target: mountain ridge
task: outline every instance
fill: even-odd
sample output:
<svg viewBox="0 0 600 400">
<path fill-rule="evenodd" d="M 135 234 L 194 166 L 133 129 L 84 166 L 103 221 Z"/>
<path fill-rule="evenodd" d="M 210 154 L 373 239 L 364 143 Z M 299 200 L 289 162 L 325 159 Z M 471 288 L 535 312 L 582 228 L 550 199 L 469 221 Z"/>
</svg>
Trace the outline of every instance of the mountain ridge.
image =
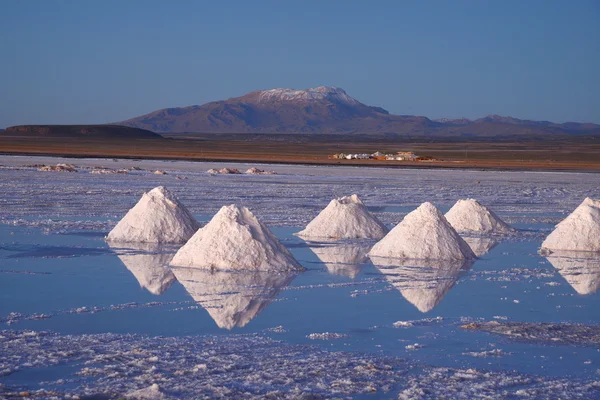
<svg viewBox="0 0 600 400">
<path fill-rule="evenodd" d="M 600 125 L 589 123 L 561 123 L 527 120 L 493 114 L 474 120 L 464 118 L 435 120 L 422 116 L 391 114 L 383 108 L 367 105 L 348 95 L 344 89 L 332 86 L 321 86 L 302 90 L 280 88 L 254 91 L 241 96 L 197 105 L 161 109 L 144 115 L 123 121 L 115 124 L 150 130 L 159 133 L 310 133 L 368 134 L 463 135 L 493 135 L 577 133 L 600 134 Z"/>
</svg>

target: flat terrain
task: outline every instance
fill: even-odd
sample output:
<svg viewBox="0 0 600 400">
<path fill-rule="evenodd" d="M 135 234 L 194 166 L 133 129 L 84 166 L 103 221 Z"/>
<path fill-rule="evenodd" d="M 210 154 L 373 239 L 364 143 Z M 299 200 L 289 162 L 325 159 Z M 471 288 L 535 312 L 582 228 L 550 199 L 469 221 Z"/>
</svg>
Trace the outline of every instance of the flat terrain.
<svg viewBox="0 0 600 400">
<path fill-rule="evenodd" d="M 5 134 L 0 136 L 0 153 L 15 154 L 57 155 L 75 157 L 113 157 L 207 161 L 213 160 L 230 161 L 304 164 L 385 166 L 396 167 L 477 168 L 505 169 L 566 170 L 600 170 L 600 138 L 592 136 L 567 136 L 547 138 L 503 138 L 467 141 L 463 138 L 413 138 L 324 135 L 196 135 L 192 136 L 176 135 L 163 139 L 117 139 L 24 137 Z M 358 160 L 339 160 L 329 158 L 333 153 L 370 153 L 376 151 L 386 152 L 413 151 L 420 155 L 439 159 L 433 162 L 413 162 Z"/>
</svg>

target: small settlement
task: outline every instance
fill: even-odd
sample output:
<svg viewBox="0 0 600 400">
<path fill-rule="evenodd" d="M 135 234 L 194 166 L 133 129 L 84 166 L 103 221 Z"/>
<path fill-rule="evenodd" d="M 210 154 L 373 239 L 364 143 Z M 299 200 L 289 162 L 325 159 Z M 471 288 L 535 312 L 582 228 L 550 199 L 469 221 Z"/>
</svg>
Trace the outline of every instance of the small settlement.
<svg viewBox="0 0 600 400">
<path fill-rule="evenodd" d="M 365 153 L 348 154 L 342 153 L 333 154 L 330 158 L 337 159 L 345 159 L 349 160 L 358 159 L 387 160 L 394 161 L 420 161 L 421 157 L 419 157 L 413 152 L 399 152 L 391 154 L 385 154 L 377 151 L 371 154 Z"/>
</svg>

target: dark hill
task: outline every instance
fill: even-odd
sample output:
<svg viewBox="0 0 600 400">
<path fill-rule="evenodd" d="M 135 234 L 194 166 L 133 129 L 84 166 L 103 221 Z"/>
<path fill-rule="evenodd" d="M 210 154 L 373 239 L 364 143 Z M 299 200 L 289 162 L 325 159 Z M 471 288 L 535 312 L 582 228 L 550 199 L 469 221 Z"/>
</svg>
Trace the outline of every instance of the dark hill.
<svg viewBox="0 0 600 400">
<path fill-rule="evenodd" d="M 116 125 L 22 125 L 9 127 L 1 135 L 5 137 L 9 136 L 28 137 L 51 138 L 92 139 L 160 139 L 163 137 L 148 130 L 132 127 Z"/>
</svg>

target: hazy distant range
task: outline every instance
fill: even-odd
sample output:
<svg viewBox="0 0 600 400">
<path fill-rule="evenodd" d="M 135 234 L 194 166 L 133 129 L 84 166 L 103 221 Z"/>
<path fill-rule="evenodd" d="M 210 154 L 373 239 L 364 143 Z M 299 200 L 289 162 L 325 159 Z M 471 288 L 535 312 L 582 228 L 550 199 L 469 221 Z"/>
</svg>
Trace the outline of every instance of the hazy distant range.
<svg viewBox="0 0 600 400">
<path fill-rule="evenodd" d="M 474 120 L 462 119 L 450 119 L 432 120 L 424 116 L 398 115 L 391 114 L 383 108 L 366 105 L 351 97 L 341 88 L 321 86 L 304 90 L 278 89 L 255 91 L 239 97 L 194 106 L 162 109 L 115 124 L 144 129 L 163 134 L 184 133 L 256 133 L 303 134 L 353 134 L 401 136 L 501 136 L 523 135 L 528 136 L 569 135 L 600 135 L 600 125 L 591 123 L 555 123 L 547 121 L 533 121 L 493 115 Z"/>
</svg>

